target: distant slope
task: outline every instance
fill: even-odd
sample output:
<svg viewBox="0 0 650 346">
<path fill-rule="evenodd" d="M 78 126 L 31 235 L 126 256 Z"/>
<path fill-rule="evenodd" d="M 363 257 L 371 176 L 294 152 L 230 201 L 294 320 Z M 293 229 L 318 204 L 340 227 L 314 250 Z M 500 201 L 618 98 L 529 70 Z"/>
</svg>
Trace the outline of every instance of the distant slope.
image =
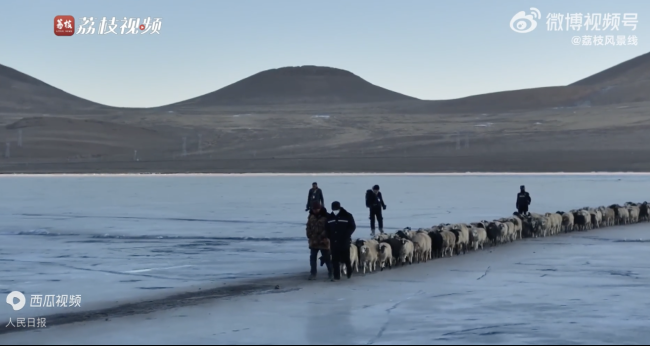
<svg viewBox="0 0 650 346">
<path fill-rule="evenodd" d="M 189 106 L 204 107 L 224 105 L 279 104 L 316 104 L 339 103 L 368 103 L 413 100 L 417 99 L 373 85 L 351 72 L 335 68 L 314 66 L 301 66 L 299 67 L 287 67 L 269 70 L 261 72 L 218 90 L 195 98 L 177 103 L 169 106 Z"/>
<path fill-rule="evenodd" d="M 583 101 L 595 105 L 606 105 L 650 101 L 650 52 L 640 56 L 624 62 L 613 67 L 576 82 L 569 86 L 591 87 L 597 89 Z"/>
<path fill-rule="evenodd" d="M 118 108 L 101 105 L 75 96 L 6 66 L 0 65 L 0 112 L 59 114 L 104 114 L 109 112 L 134 113 L 139 111 L 156 112 L 163 110 L 181 109 L 201 112 L 211 108 L 228 107 L 235 109 L 257 106 L 291 109 L 296 104 L 341 107 L 356 105 L 363 107 L 370 104 L 387 112 L 428 113 L 497 112 L 560 107 L 621 104 L 635 102 L 650 101 L 650 52 L 630 60 L 566 86 L 549 87 L 499 92 L 472 96 L 458 99 L 429 101 L 421 100 L 374 85 L 349 71 L 328 67 L 311 66 L 287 67 L 263 71 L 213 92 L 195 98 L 164 106 L 145 109 L 141 108 Z"/>
<path fill-rule="evenodd" d="M 650 81 L 650 52 L 642 55 L 595 74 L 571 84 L 569 86 L 611 86 L 624 84 L 629 85 L 637 84 L 641 82 L 645 82 Z"/>
<path fill-rule="evenodd" d="M 56 114 L 63 113 L 82 113 L 88 111 L 99 111 L 112 109 L 112 107 L 105 106 L 67 93 L 50 85 L 7 66 L 0 65 L 0 111 L 7 112 L 17 112 L 40 113 Z"/>
<path fill-rule="evenodd" d="M 506 91 L 472 96 L 456 99 L 403 104 L 395 107 L 395 111 L 407 113 L 481 113 L 544 109 L 556 107 L 569 107 L 583 105 L 594 92 L 595 88 L 578 86 L 551 87 Z"/>
</svg>

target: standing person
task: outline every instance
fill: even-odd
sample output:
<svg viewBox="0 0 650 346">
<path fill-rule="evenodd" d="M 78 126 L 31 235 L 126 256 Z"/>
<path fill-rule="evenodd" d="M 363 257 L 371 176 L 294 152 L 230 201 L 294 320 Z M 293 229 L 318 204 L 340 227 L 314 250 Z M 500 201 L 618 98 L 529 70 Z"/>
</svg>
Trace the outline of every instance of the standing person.
<svg viewBox="0 0 650 346">
<path fill-rule="evenodd" d="M 341 279 L 341 263 L 346 265 L 348 279 L 351 278 L 352 270 L 350 255 L 350 248 L 352 244 L 352 235 L 356 228 L 355 221 L 352 214 L 342 208 L 339 201 L 332 202 L 332 212 L 329 214 L 327 224 L 327 233 L 330 240 L 332 257 L 333 282 Z"/>
<path fill-rule="evenodd" d="M 384 233 L 383 228 L 383 220 L 382 209 L 386 211 L 386 206 L 384 202 L 383 197 L 380 191 L 380 187 L 377 185 L 375 185 L 372 190 L 367 190 L 366 195 L 366 205 L 370 212 L 371 236 L 374 237 L 375 235 L 375 219 L 377 220 L 380 232 L 382 234 Z"/>
<path fill-rule="evenodd" d="M 520 185 L 520 191 L 517 195 L 516 207 L 519 213 L 525 216 L 528 212 L 529 205 L 531 204 L 532 200 L 528 192 L 526 192 L 525 187 L 523 184 L 521 187 Z"/>
<path fill-rule="evenodd" d="M 306 210 L 304 211 L 308 211 L 310 210 L 310 206 L 315 202 L 319 202 L 321 206 L 325 205 L 323 196 L 322 191 L 318 186 L 317 182 L 312 183 L 312 187 L 309 191 L 308 196 L 308 200 L 306 206 Z"/>
<path fill-rule="evenodd" d="M 333 279 L 332 274 L 330 247 L 330 241 L 327 235 L 327 231 L 326 229 L 329 215 L 325 207 L 320 204 L 320 202 L 313 202 L 310 211 L 306 227 L 306 234 L 309 241 L 311 273 L 308 280 L 314 280 L 317 274 L 316 257 L 320 251 L 321 255 L 321 261 L 327 265 L 329 280 Z"/>
</svg>

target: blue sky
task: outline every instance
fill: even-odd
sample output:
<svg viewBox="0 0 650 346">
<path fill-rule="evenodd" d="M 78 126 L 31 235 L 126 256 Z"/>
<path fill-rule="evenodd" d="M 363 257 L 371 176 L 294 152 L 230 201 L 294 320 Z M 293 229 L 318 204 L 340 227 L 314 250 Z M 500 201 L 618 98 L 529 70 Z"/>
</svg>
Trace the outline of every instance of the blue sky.
<svg viewBox="0 0 650 346">
<path fill-rule="evenodd" d="M 567 84 L 649 51 L 650 43 L 650 1 L 564 1 L 538 0 L 494 1 L 374 0 L 336 1 L 269 0 L 135 1 L 111 0 L 57 1 L 1 0 L 0 7 L 5 26 L 0 33 L 0 64 L 14 68 L 78 96 L 107 105 L 129 107 L 152 107 L 180 101 L 213 91 L 263 70 L 287 66 L 310 65 L 330 66 L 348 70 L 374 84 L 421 99 L 448 99 L 498 91 Z M 638 13 L 638 23 L 635 31 L 622 25 L 618 32 L 606 31 L 600 35 L 637 35 L 639 46 L 573 46 L 570 39 L 577 35 L 599 35 L 593 32 L 555 32 L 546 30 L 547 13 Z M 53 20 L 56 15 L 73 15 L 79 25 L 83 16 L 94 16 L 96 29 L 102 17 L 163 18 L 160 35 L 75 35 L 71 37 L 56 37 L 53 32 Z M 510 29 L 510 20 L 519 11 L 529 12 L 531 7 L 539 8 L 542 16 L 535 31 L 525 34 L 516 33 Z"/>
</svg>

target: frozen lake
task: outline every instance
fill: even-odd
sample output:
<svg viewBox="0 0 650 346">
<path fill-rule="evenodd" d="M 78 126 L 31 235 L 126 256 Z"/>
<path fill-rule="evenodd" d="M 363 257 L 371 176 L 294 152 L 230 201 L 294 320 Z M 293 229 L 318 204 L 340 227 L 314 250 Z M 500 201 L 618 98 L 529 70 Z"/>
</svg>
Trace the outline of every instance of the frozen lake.
<svg viewBox="0 0 650 346">
<path fill-rule="evenodd" d="M 388 206 L 385 216 L 386 231 L 407 227 L 426 227 L 443 222 L 469 222 L 511 215 L 519 185 L 525 184 L 533 197 L 532 211 L 544 212 L 644 200 L 650 196 L 650 176 L 637 175 L 539 176 L 368 176 L 292 176 L 264 177 L 248 176 L 214 177 L 136 176 L 0 177 L 0 186 L 6 197 L 2 200 L 0 293 L 17 290 L 29 295 L 82 295 L 82 308 L 29 308 L 15 313 L 8 304 L 0 304 L 0 319 L 41 316 L 68 311 L 91 310 L 183 292 L 209 289 L 240 280 L 308 272 L 308 253 L 304 230 L 307 191 L 314 180 L 322 187 L 327 207 L 335 199 L 356 216 L 359 226 L 354 237 L 369 237 L 369 221 L 363 198 L 365 190 L 379 183 Z M 540 312 L 557 314 L 556 328 L 565 328 L 575 322 L 573 333 L 586 327 L 587 310 L 573 306 L 569 299 L 583 299 L 585 304 L 610 305 L 597 298 L 617 301 L 610 293 L 616 290 L 622 303 L 628 292 L 643 301 L 628 300 L 613 312 L 593 314 L 593 322 L 634 329 L 637 323 L 648 323 L 648 310 L 650 299 L 636 293 L 640 286 L 647 292 L 648 267 L 634 263 L 648 263 L 647 242 L 615 242 L 643 237 L 648 227 L 641 225 L 541 240 L 527 240 L 506 248 L 426 265 L 425 276 L 418 267 L 370 276 L 326 291 L 309 284 L 297 291 L 213 303 L 218 306 L 250 305 L 250 309 L 193 307 L 184 312 L 161 312 L 154 320 L 178 323 L 174 316 L 193 316 L 186 319 L 187 328 L 219 324 L 208 331 L 197 332 L 195 339 L 155 338 L 150 332 L 161 325 L 145 322 L 143 315 L 114 320 L 109 323 L 120 331 L 120 323 L 140 322 L 149 333 L 133 333 L 134 343 L 344 343 L 427 343 L 456 342 L 454 336 L 445 341 L 443 335 L 476 324 L 528 326 L 525 334 L 532 339 L 512 337 L 512 331 L 492 333 L 488 342 L 554 343 L 572 339 L 543 322 L 534 335 L 529 331 L 536 318 L 534 312 L 512 311 L 525 307 L 516 300 L 533 299 Z M 332 314 L 358 322 L 336 322 L 343 336 L 361 333 L 364 337 L 316 341 L 330 334 L 326 327 Z M 70 324 L 46 331 L 5 334 L 0 339 L 39 343 L 33 337 L 76 327 Z M 499 314 L 499 322 L 475 316 L 476 321 L 455 321 L 459 309 L 470 313 L 473 307 L 489 316 Z M 489 302 L 473 297 L 454 299 L 443 296 L 485 289 L 492 298 Z M 414 311 L 398 313 L 381 335 L 377 335 L 391 307 L 404 299 L 399 308 Z M 267 335 L 278 326 L 314 335 L 297 338 Z M 432 338 L 405 334 L 409 327 L 431 330 Z M 266 316 L 265 323 L 245 326 L 252 312 Z M 586 261 L 611 275 L 592 275 L 596 269 L 575 269 Z M 417 299 L 431 299 L 431 309 L 417 310 Z M 558 287 L 566 287 L 561 304 L 552 299 Z M 127 343 L 130 339 L 115 335 L 102 342 Z M 278 304 L 289 313 L 282 321 L 272 304 Z M 569 268 L 564 274 L 538 272 L 543 269 Z M 591 297 L 584 297 L 579 284 L 590 285 Z M 478 280 L 491 262 L 495 264 L 487 278 Z M 321 332 L 303 324 L 318 322 L 324 326 Z M 479 339 L 461 337 L 458 342 L 482 343 Z M 69 336 L 58 343 L 83 343 Z M 504 287 L 508 285 L 520 287 L 514 295 Z M 623 285 L 619 280 L 634 280 L 634 286 Z M 316 315 L 303 318 L 310 306 Z M 220 320 L 228 310 L 228 324 Z M 511 300 L 508 308 L 498 299 Z M 111 329 L 98 322 L 107 334 Z M 353 292 L 366 292 L 357 299 Z M 576 321 L 568 321 L 575 311 Z M 619 338 L 619 343 L 635 342 Z"/>
</svg>

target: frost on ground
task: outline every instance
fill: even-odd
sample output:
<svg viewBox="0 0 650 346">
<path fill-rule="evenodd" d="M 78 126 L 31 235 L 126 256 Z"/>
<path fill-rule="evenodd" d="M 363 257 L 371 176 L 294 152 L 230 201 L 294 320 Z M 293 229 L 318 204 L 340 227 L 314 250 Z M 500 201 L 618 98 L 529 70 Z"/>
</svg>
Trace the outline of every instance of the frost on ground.
<svg viewBox="0 0 650 346">
<path fill-rule="evenodd" d="M 248 279 L 309 272 L 304 226 L 307 189 L 315 179 L 323 189 L 327 205 L 337 199 L 354 214 L 360 227 L 354 237 L 369 237 L 367 214 L 361 198 L 367 188 L 379 183 L 387 201 L 386 229 L 427 227 L 444 222 L 469 222 L 511 215 L 519 185 L 525 184 L 533 197 L 532 211 L 544 212 L 644 200 L 650 195 L 648 176 L 581 176 L 392 177 L 386 176 L 312 177 L 2 177 L 0 184 L 7 198 L 2 201 L 0 290 L 4 293 L 17 290 L 27 294 L 81 294 L 82 308 L 27 308 L 17 313 L 0 303 L 0 320 L 111 307 L 126 302 L 156 299 L 180 292 L 204 290 Z M 638 343 L 650 336 L 640 328 L 648 324 L 647 271 L 643 268 L 648 261 L 645 224 L 535 240 L 527 240 L 483 252 L 382 273 L 336 284 L 298 282 L 266 294 L 217 300 L 207 304 L 99 321 L 0 335 L 1 341 L 21 343 L 112 343 L 396 343 Z"/>
</svg>

